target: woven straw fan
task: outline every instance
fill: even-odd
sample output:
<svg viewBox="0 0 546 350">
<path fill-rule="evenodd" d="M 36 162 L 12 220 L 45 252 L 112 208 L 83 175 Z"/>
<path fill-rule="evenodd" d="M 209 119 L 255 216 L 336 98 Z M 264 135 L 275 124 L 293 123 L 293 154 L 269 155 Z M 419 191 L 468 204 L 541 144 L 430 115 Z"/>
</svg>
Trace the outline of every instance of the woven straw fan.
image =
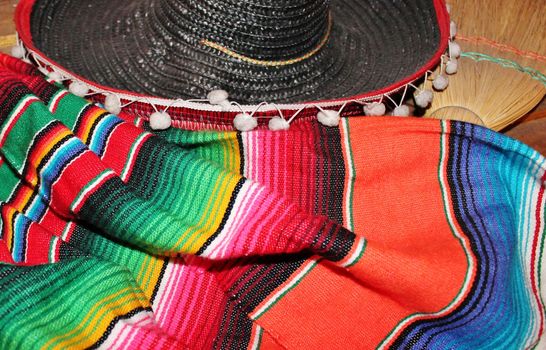
<svg viewBox="0 0 546 350">
<path fill-rule="evenodd" d="M 546 93 L 546 43 L 544 39 L 546 24 L 546 1 L 528 0 L 483 0 L 478 2 L 473 0 L 457 0 L 452 3 L 452 15 L 459 28 L 457 40 L 463 51 L 459 64 L 458 73 L 449 77 L 450 85 L 445 91 L 436 93 L 432 105 L 425 115 L 430 117 L 462 120 L 485 126 L 495 130 L 502 130 L 532 110 L 542 99 Z"/>
</svg>

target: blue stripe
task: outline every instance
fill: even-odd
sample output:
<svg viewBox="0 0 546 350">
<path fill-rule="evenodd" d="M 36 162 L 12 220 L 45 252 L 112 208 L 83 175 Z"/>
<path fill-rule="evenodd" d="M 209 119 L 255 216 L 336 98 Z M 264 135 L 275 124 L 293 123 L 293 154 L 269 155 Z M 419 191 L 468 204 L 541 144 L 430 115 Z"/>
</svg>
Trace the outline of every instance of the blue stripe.
<svg viewBox="0 0 546 350">
<path fill-rule="evenodd" d="M 473 251 L 478 261 L 476 278 L 471 291 L 462 305 L 445 317 L 415 322 L 404 331 L 394 345 L 399 348 L 430 349 L 495 349 L 503 347 L 522 348 L 529 340 L 537 337 L 537 326 L 539 311 L 534 304 L 534 296 L 524 288 L 528 282 L 524 273 L 524 255 L 532 246 L 523 247 L 533 234 L 529 227 L 523 227 L 519 211 L 533 199 L 527 197 L 521 198 L 537 181 L 536 176 L 529 176 L 529 168 L 533 166 L 537 169 L 536 161 L 544 161 L 537 153 L 513 140 L 480 127 L 454 122 L 450 137 L 450 157 L 448 161 L 448 173 L 452 204 L 459 224 L 471 242 Z"/>
<path fill-rule="evenodd" d="M 78 155 L 86 150 L 86 146 L 77 138 L 70 138 L 56 150 L 46 165 L 42 170 L 40 176 L 41 180 L 39 192 L 42 196 L 48 200 L 50 199 L 52 183 L 57 180 L 60 174 L 70 162 Z"/>
<path fill-rule="evenodd" d="M 99 156 L 103 154 L 109 137 L 114 128 L 118 125 L 123 122 L 122 120 L 117 117 L 113 115 L 107 115 L 101 119 L 96 126 L 92 136 L 91 141 L 89 147 L 90 150 Z"/>
</svg>

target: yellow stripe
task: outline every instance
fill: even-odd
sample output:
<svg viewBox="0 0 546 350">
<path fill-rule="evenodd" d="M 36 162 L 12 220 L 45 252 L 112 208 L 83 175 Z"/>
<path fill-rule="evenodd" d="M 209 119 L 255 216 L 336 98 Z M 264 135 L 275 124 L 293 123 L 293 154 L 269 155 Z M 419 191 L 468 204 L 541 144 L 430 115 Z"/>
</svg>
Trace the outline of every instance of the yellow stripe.
<svg viewBox="0 0 546 350">
<path fill-rule="evenodd" d="M 208 237 L 199 234 L 195 235 L 193 240 L 188 249 L 194 249 L 195 244 L 198 243 L 196 250 L 200 249 L 202 246 L 211 235 L 213 233 L 218 229 L 223 218 L 226 214 L 227 208 L 233 192 L 236 185 L 238 181 L 239 177 L 233 175 L 231 176 L 226 176 L 226 183 L 228 184 L 223 184 L 219 189 L 219 191 L 223 191 L 218 200 L 213 202 L 215 205 L 213 206 L 211 214 L 207 214 L 203 215 L 202 219 L 208 218 L 212 218 L 215 220 L 209 220 L 208 225 L 204 227 L 203 231 L 209 234 Z M 200 240 L 196 239 L 200 237 L 204 238 Z M 215 215 L 219 213 L 222 215 Z"/>
<path fill-rule="evenodd" d="M 174 247 L 177 249 L 183 248 L 180 251 L 191 253 L 196 253 L 199 249 L 214 232 L 218 228 L 229 203 L 229 199 L 237 182 L 232 178 L 235 176 L 228 176 L 226 175 L 222 176 L 221 180 L 216 182 L 211 195 L 210 195 L 204 211 L 198 223 L 194 227 L 197 229 L 188 228 L 181 236 Z M 180 246 L 183 240 L 189 236 L 189 240 L 181 247 Z M 225 192 L 220 198 L 217 198 L 222 190 Z M 222 215 L 215 215 L 217 213 L 222 213 Z M 206 223 L 205 223 L 207 219 L 211 219 Z M 220 212 L 219 208 L 223 208 Z M 227 196 L 224 194 L 230 194 Z M 213 215 L 210 215 L 211 211 Z"/>
<path fill-rule="evenodd" d="M 316 48 L 302 56 L 296 58 L 285 60 L 274 61 L 268 60 L 261 60 L 252 58 L 238 53 L 229 49 L 228 48 L 207 39 L 202 39 L 200 43 L 203 45 L 210 47 L 219 51 L 229 56 L 240 60 L 244 62 L 256 65 L 273 67 L 276 66 L 283 66 L 295 64 L 305 60 L 313 56 L 320 51 L 327 42 L 330 36 L 332 28 L 332 18 L 330 14 L 328 21 L 328 28 L 326 33 L 324 37 L 321 41 Z"/>
<path fill-rule="evenodd" d="M 47 154 L 52 150 L 54 145 L 55 145 L 62 139 L 68 135 L 70 135 L 70 131 L 65 129 L 61 129 L 58 133 L 48 140 L 46 146 L 41 149 L 42 152 L 37 155 L 35 160 L 33 157 L 33 154 L 30 154 L 30 160 L 33 161 L 32 165 L 34 165 L 33 172 L 30 177 L 29 182 L 34 186 L 37 184 L 38 178 L 37 168 Z"/>
<path fill-rule="evenodd" d="M 67 349 L 71 345 L 78 343 L 83 342 L 88 346 L 94 344 L 102 336 L 113 319 L 107 319 L 103 316 L 107 313 L 111 313 L 115 316 L 128 313 L 136 308 L 147 304 L 146 299 L 138 293 L 135 293 L 133 288 L 126 288 L 118 292 L 102 299 L 93 305 L 79 325 L 67 333 L 53 338 L 45 344 L 44 348 L 54 346 L 54 349 Z M 113 314 L 113 310 L 119 311 L 117 314 Z M 120 299 L 116 298 L 123 297 Z"/>
<path fill-rule="evenodd" d="M 21 199 L 13 204 L 17 211 L 22 212 L 27 204 L 28 204 L 33 194 L 33 190 L 26 186 L 21 189 L 21 192 L 17 196 Z"/>
<path fill-rule="evenodd" d="M 156 285 L 159 279 L 160 274 L 163 266 L 164 260 L 156 257 L 152 257 L 151 262 L 146 266 L 148 267 L 144 273 L 141 279 L 142 281 L 141 288 L 146 296 L 151 299 L 153 293 Z"/>
<path fill-rule="evenodd" d="M 197 252 L 211 235 L 212 235 L 219 226 L 228 204 L 228 202 L 225 195 L 220 195 L 221 191 L 224 190 L 230 191 L 232 187 L 228 185 L 229 180 L 229 176 L 223 176 L 221 181 L 217 181 L 213 192 L 202 215 L 200 220 L 196 226 L 197 230 L 193 234 L 185 245 L 185 248 L 193 252 Z M 218 210 L 221 206 L 224 210 Z M 219 213 L 222 215 L 215 215 Z"/>
<path fill-rule="evenodd" d="M 138 272 L 136 275 L 136 280 L 139 286 L 142 288 L 145 282 L 146 281 L 143 280 L 147 278 L 146 274 L 147 274 L 148 267 L 150 263 L 149 262 L 152 258 L 152 256 L 147 254 L 146 254 L 144 259 Z"/>
<path fill-rule="evenodd" d="M 13 249 L 14 231 L 14 227 L 10 224 L 13 223 L 13 218 L 17 212 L 12 206 L 8 206 L 6 210 L 6 218 L 7 216 L 6 225 L 7 232 L 6 239 L 6 244 L 9 250 L 13 253 Z"/>
<path fill-rule="evenodd" d="M 98 118 L 103 112 L 102 110 L 98 109 L 95 112 L 86 118 L 85 129 L 84 129 L 80 138 L 84 141 L 85 145 L 89 143 L 89 138 L 92 126 L 96 123 L 95 122 Z"/>
</svg>

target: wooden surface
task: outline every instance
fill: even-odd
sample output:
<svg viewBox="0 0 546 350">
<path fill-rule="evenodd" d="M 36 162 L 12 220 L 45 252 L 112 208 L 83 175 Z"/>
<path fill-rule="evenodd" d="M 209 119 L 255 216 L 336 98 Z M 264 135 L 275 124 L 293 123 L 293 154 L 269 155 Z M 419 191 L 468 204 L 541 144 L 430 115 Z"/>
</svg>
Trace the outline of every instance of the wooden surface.
<svg viewBox="0 0 546 350">
<path fill-rule="evenodd" d="M 0 51 L 4 52 L 8 52 L 13 43 L 15 30 L 13 22 L 13 15 L 14 7 L 17 1 L 15 0 L 0 0 Z"/>
<path fill-rule="evenodd" d="M 528 115 L 517 123 L 505 131 L 506 134 L 522 141 L 546 155 L 546 99 L 539 106 Z M 13 45 L 15 38 L 14 34 L 15 32 L 13 21 L 13 13 L 17 0 L 0 0 L 0 51 L 8 53 Z"/>
</svg>

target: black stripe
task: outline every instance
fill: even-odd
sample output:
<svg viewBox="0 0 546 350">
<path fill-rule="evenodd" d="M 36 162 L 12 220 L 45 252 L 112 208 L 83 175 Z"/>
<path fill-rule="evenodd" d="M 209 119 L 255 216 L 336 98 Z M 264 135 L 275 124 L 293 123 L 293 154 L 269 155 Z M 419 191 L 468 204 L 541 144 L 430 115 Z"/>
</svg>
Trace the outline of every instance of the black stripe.
<svg viewBox="0 0 546 350">
<path fill-rule="evenodd" d="M 167 258 L 165 258 L 157 281 L 155 286 L 150 300 L 150 304 L 154 305 L 153 304 L 158 291 L 164 276 L 167 267 L 169 263 L 169 259 Z"/>
<path fill-rule="evenodd" d="M 135 309 L 124 315 L 120 315 L 115 317 L 110 323 L 107 328 L 105 332 L 97 342 L 86 349 L 96 349 L 100 347 L 107 339 L 118 322 L 122 320 L 128 319 L 132 317 L 141 312 L 150 312 L 153 310 L 149 307 L 140 307 Z"/>
<path fill-rule="evenodd" d="M 240 163 L 240 168 L 239 172 L 241 176 L 245 176 L 244 172 L 245 168 L 245 164 L 246 160 L 245 161 L 244 147 L 244 143 L 242 138 L 242 134 L 239 132 L 237 132 L 237 139 L 239 147 Z"/>
<path fill-rule="evenodd" d="M 14 111 L 16 107 L 20 102 L 26 95 L 32 95 L 32 92 L 24 85 L 18 81 L 14 80 L 10 82 L 3 82 L 0 85 L 0 128 L 4 126 L 3 124 L 7 121 L 8 116 Z"/>
<path fill-rule="evenodd" d="M 73 131 L 75 134 L 79 134 L 80 132 L 80 130 L 83 126 L 84 117 L 89 111 L 93 106 L 92 104 L 88 104 L 83 108 L 77 116 L 76 118 L 76 122 L 73 127 Z"/>
<path fill-rule="evenodd" d="M 465 123 L 451 122 L 451 130 L 458 130 L 449 137 L 449 145 L 447 165 L 447 178 L 452 197 L 453 209 L 457 222 L 470 243 L 471 249 L 477 261 L 477 269 L 475 278 L 467 296 L 456 309 L 447 315 L 430 320 L 420 320 L 414 322 L 404 330 L 393 344 L 391 348 L 401 348 L 401 344 L 416 327 L 423 326 L 409 341 L 410 344 L 416 344 L 424 335 L 425 331 L 463 319 L 469 314 L 475 310 L 476 305 L 481 301 L 485 292 L 484 286 L 489 278 L 489 264 L 490 258 L 487 252 L 487 246 L 482 235 L 475 233 L 480 232 L 477 224 L 470 214 L 469 205 L 475 205 L 473 187 L 469 188 L 472 198 L 472 203 L 468 203 L 466 196 L 458 194 L 457 189 L 461 191 L 467 190 L 464 186 L 464 180 L 461 174 L 461 169 L 466 169 L 465 178 L 469 180 L 468 163 L 463 164 L 461 154 L 465 154 L 467 162 L 470 151 L 471 141 L 466 139 L 472 137 L 473 126 L 470 126 L 470 136 L 465 129 L 469 126 Z M 473 317 L 466 320 L 462 325 L 470 322 L 475 318 Z M 482 247 L 482 255 L 478 255 L 478 247 Z M 432 341 L 432 337 L 428 336 L 427 345 Z M 470 222 L 470 228 L 465 221 L 465 216 Z M 482 225 L 484 227 L 483 218 L 479 216 Z M 485 301 L 486 305 L 490 297 L 490 294 Z M 468 311 L 463 312 L 464 308 Z"/>
<path fill-rule="evenodd" d="M 243 178 L 238 181 L 236 185 L 230 198 L 230 200 L 225 213 L 219 226 L 215 233 L 211 236 L 199 250 L 195 255 L 200 255 L 204 253 L 204 252 L 208 247 L 220 233 L 223 229 L 232 211 L 237 197 L 243 185 L 246 180 Z"/>
</svg>

